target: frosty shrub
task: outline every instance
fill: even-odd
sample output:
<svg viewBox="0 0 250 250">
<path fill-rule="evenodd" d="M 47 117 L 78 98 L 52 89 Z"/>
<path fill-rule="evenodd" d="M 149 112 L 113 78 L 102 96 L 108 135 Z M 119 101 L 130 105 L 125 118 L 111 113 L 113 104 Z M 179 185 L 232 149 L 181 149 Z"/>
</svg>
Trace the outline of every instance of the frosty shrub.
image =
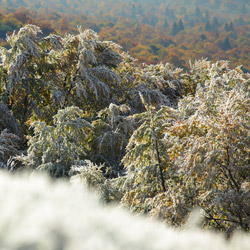
<svg viewBox="0 0 250 250">
<path fill-rule="evenodd" d="M 56 250 L 60 249 L 69 250 L 85 249 L 92 250 L 126 250 L 130 249 L 143 250 L 209 250 L 248 250 L 250 244 L 249 235 L 239 234 L 235 235 L 231 240 L 226 242 L 220 235 L 209 232 L 200 231 L 196 229 L 187 229 L 183 231 L 166 227 L 158 222 L 148 221 L 144 218 L 135 217 L 120 209 L 113 207 L 103 207 L 95 195 L 86 191 L 77 185 L 71 185 L 65 181 L 61 181 L 53 182 L 43 176 L 10 176 L 0 172 L 0 245 L 1 249 L 12 250 L 29 249 L 36 250 L 45 249 Z"/>
<path fill-rule="evenodd" d="M 83 160 L 87 155 L 88 147 L 88 143 L 87 143 L 91 136 L 92 127 L 90 123 L 83 118 L 83 112 L 77 107 L 72 106 L 58 111 L 58 112 L 53 118 L 53 126 L 48 126 L 43 122 L 37 121 L 32 124 L 34 131 L 34 136 L 30 138 L 29 142 L 28 154 L 17 158 L 22 161 L 25 166 L 32 169 L 36 169 L 45 170 L 55 177 L 67 176 L 71 166 L 78 160 Z"/>
<path fill-rule="evenodd" d="M 136 60 L 125 53 L 123 62 L 119 65 L 118 72 L 122 83 L 124 95 L 123 98 L 127 98 L 123 101 L 131 107 L 133 113 L 141 112 L 144 111 L 144 106 L 142 102 L 141 103 L 140 92 L 142 94 L 147 102 L 159 108 L 163 105 L 176 107 L 178 101 L 182 96 L 182 69 L 177 68 L 173 68 L 169 63 L 164 64 L 162 63 L 156 65 L 136 64 Z"/>
<path fill-rule="evenodd" d="M 101 163 L 105 163 L 106 167 L 110 167 L 109 175 L 112 177 L 117 177 L 123 173 L 123 167 L 121 161 L 123 157 L 125 152 L 125 148 L 128 142 L 128 140 L 135 128 L 135 123 L 133 118 L 129 116 L 130 112 L 130 108 L 126 105 L 118 105 L 111 103 L 108 108 L 102 110 L 98 112 L 98 116 L 92 123 L 94 130 L 94 139 L 92 144 L 92 148 L 91 159 L 96 162 Z"/>
<path fill-rule="evenodd" d="M 12 167 L 8 164 L 10 159 L 10 158 L 21 154 L 22 152 L 20 148 L 21 140 L 21 138 L 14 134 L 11 133 L 10 134 L 6 128 L 5 130 L 1 131 L 0 136 L 0 168 L 10 168 Z"/>
<path fill-rule="evenodd" d="M 73 166 L 71 168 L 69 173 L 71 176 L 70 182 L 82 185 L 85 188 L 92 190 L 100 196 L 101 200 L 106 203 L 111 202 L 119 202 L 121 199 L 123 193 L 121 192 L 119 188 L 122 184 L 123 180 L 122 178 L 112 178 L 112 169 L 106 168 L 104 164 L 102 165 L 98 165 L 93 163 L 89 160 L 82 161 L 75 161 Z M 111 170 L 111 175 L 110 173 Z"/>
<path fill-rule="evenodd" d="M 18 123 L 11 113 L 7 106 L 3 103 L 0 103 L 0 130 L 3 130 L 7 128 L 9 131 L 19 136 L 20 137 L 24 136 L 23 135 L 20 125 Z"/>
</svg>

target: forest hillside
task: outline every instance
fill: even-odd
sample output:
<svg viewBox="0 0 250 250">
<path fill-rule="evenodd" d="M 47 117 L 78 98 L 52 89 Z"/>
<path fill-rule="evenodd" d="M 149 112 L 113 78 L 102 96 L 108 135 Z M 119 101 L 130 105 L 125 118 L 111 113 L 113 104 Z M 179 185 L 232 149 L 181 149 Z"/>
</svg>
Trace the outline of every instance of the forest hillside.
<svg viewBox="0 0 250 250">
<path fill-rule="evenodd" d="M 42 30 L 36 25 L 27 25 L 6 38 L 10 48 L 1 47 L 0 90 L 1 136 L 0 134 L 1 167 L 11 172 L 27 170 L 48 172 L 53 178 L 79 179 L 85 185 L 98 191 L 104 202 L 116 202 L 136 213 L 149 215 L 176 226 L 184 224 L 189 213 L 197 206 L 204 209 L 204 218 L 203 227 L 224 231 L 230 235 L 237 227 L 248 232 L 250 223 L 249 207 L 250 191 L 250 112 L 250 75 L 242 71 L 240 67 L 230 68 L 227 61 L 210 62 L 206 60 L 195 61 L 187 72 L 167 64 L 139 65 L 115 43 L 101 40 L 93 30 L 79 30 L 79 34 L 62 36 L 51 34 L 45 37 L 40 35 Z"/>
<path fill-rule="evenodd" d="M 124 51 L 129 51 L 132 56 L 144 63 L 150 63 L 169 62 L 177 67 L 188 69 L 190 60 L 206 58 L 214 62 L 221 60 L 229 60 L 233 68 L 241 64 L 244 72 L 250 72 L 249 56 L 250 52 L 249 38 L 250 32 L 250 1 L 234 0 L 211 0 L 199 1 L 193 0 L 183 1 L 151 1 L 129 1 L 121 0 L 117 1 L 111 0 L 80 1 L 76 0 L 72 1 L 31 1 L 27 0 L 19 1 L 9 0 L 0 2 L 1 11 L 0 20 L 0 40 L 6 47 L 5 36 L 7 32 L 11 33 L 26 24 L 32 23 L 42 28 L 44 34 L 56 33 L 62 35 L 69 33 L 77 34 L 77 25 L 85 29 L 93 29 L 105 40 L 114 41 L 123 47 Z"/>
<path fill-rule="evenodd" d="M 22 211 L 13 223 L 21 226 L 44 214 L 37 207 L 38 200 L 29 199 L 37 189 L 42 203 L 48 201 L 48 212 L 55 215 L 52 227 L 39 221 L 33 225 L 37 234 L 33 236 L 27 230 L 27 238 L 34 239 L 27 247 L 40 247 L 40 229 L 44 228 L 44 236 L 53 231 L 49 244 L 62 249 L 69 245 L 73 249 L 83 241 L 77 235 L 67 242 L 76 228 L 85 228 L 69 211 L 78 198 L 80 210 L 86 198 L 65 193 L 65 212 L 60 215 L 67 217 L 65 227 L 72 228 L 73 232 L 60 231 L 58 226 L 61 219 L 56 212 L 64 194 L 60 191 L 71 187 L 75 182 L 82 192 L 94 192 L 104 207 L 114 205 L 112 210 L 126 209 L 131 215 L 121 212 L 122 219 L 99 231 L 91 223 L 85 225 L 100 236 L 100 245 L 94 245 L 90 239 L 92 250 L 110 243 L 108 235 L 118 244 L 116 249 L 145 249 L 144 240 L 158 226 L 145 220 L 157 220 L 161 226 L 154 234 L 158 243 L 148 244 L 149 249 L 167 249 L 178 245 L 177 239 L 166 243 L 162 234 L 172 234 L 172 230 L 183 237 L 183 249 L 188 249 L 194 238 L 190 239 L 189 234 L 197 235 L 196 247 L 204 246 L 199 237 L 208 237 L 206 243 L 215 240 L 216 248 L 242 249 L 239 243 L 228 243 L 233 239 L 240 242 L 241 237 L 249 238 L 250 220 L 250 125 L 249 21 L 249 1 L 204 1 L 203 6 L 192 0 L 183 2 L 182 9 L 173 1 L 106 1 L 104 7 L 101 1 L 54 1 L 49 9 L 47 1 L 9 1 L 1 1 L 0 30 L 2 39 L 0 49 L 0 168 L 9 175 L 1 173 L 3 184 L 15 186 L 11 197 L 1 196 L 7 205 L 2 207 L 11 214 L 0 226 L 1 231 L 5 232 L 5 227 L 10 228 L 10 238 L 6 237 L 6 249 L 21 249 L 23 241 L 13 236 L 20 228 L 11 228 L 12 222 L 9 218 L 18 210 Z M 121 229 L 121 234 L 116 229 L 119 223 L 126 227 L 125 218 L 131 218 L 131 226 L 144 223 L 149 226 L 142 238 L 135 236 L 134 241 L 123 245 L 123 234 L 130 240 L 130 231 Z M 48 177 L 37 177 L 38 186 L 33 189 L 34 183 L 29 184 L 21 191 L 28 196 L 22 195 L 16 186 L 37 174 Z M 183 232 L 195 209 L 199 211 L 199 219 L 194 222 L 198 231 Z M 100 221 L 105 224 L 109 217 L 106 211 L 93 201 L 93 211 L 100 215 Z M 219 232 L 229 241 L 225 242 L 207 231 Z M 15 192 L 26 200 L 14 202 Z M 58 193 L 58 204 L 50 201 Z M 39 183 L 45 181 L 47 187 L 40 189 Z M 49 188 L 59 190 L 47 195 Z M 139 222 L 132 216 L 145 217 Z M 17 176 L 26 172 L 26 179 Z M 58 246 L 58 239 L 63 239 L 62 246 Z M 99 7 L 91 11 L 95 4 Z M 119 12 L 122 5 L 124 13 Z M 50 179 L 50 185 L 44 178 Z"/>
</svg>

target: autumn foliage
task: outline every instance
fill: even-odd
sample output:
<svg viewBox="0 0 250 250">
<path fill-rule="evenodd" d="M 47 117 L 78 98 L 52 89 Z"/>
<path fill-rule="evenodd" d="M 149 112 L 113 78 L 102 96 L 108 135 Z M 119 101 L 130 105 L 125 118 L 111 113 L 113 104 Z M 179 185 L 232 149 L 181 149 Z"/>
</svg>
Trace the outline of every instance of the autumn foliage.
<svg viewBox="0 0 250 250">
<path fill-rule="evenodd" d="M 250 221 L 250 75 L 246 71 L 248 64 L 232 68 L 227 60 L 221 60 L 213 62 L 207 59 L 195 60 L 193 50 L 197 53 L 197 46 L 209 56 L 216 55 L 213 59 L 222 58 L 226 55 L 237 63 L 241 61 L 241 53 L 247 53 L 248 46 L 237 48 L 245 40 L 247 24 L 236 31 L 235 26 L 229 22 L 223 27 L 218 27 L 226 37 L 221 40 L 213 30 L 212 23 L 207 23 L 205 28 L 194 35 L 192 28 L 185 30 L 185 23 L 176 20 L 176 29 L 171 35 L 155 36 L 163 31 L 154 17 L 149 16 L 146 24 L 140 23 L 136 24 L 128 18 L 122 17 L 113 26 L 112 22 L 101 27 L 99 32 L 106 38 L 115 40 L 119 30 L 116 26 L 122 27 L 127 26 L 123 30 L 127 40 L 121 39 L 125 45 L 130 44 L 131 51 L 142 60 L 147 56 L 147 63 L 141 64 L 114 42 L 103 40 L 93 29 L 73 29 L 72 34 L 66 33 L 77 20 L 89 21 L 88 17 L 73 17 L 65 13 L 64 19 L 50 16 L 51 26 L 45 25 L 41 28 L 33 24 L 21 25 L 34 19 L 19 10 L 13 25 L 20 19 L 20 29 L 7 35 L 6 44 L 0 48 L 0 167 L 12 173 L 25 171 L 36 172 L 46 172 L 53 178 L 61 178 L 78 182 L 83 186 L 97 190 L 105 203 L 113 202 L 126 207 L 131 211 L 153 217 L 176 226 L 183 226 L 193 209 L 199 207 L 202 212 L 201 228 L 211 228 L 225 232 L 229 236 L 237 229 L 249 231 Z M 149 64 L 169 57 L 170 62 Z M 194 15 L 202 17 L 200 9 L 196 9 Z M 98 19 L 90 25 L 100 26 Z M 234 57 L 230 51 L 234 51 L 240 56 Z M 194 29 L 203 25 L 195 24 Z M 174 15 L 169 9 L 168 15 Z M 212 19 L 215 26 L 217 19 Z M 237 37 L 242 37 L 236 44 Z M 185 57 L 190 59 L 187 64 Z M 189 40 L 189 35 L 195 40 Z M 9 12 L 7 19 L 12 16 Z M 130 35 L 135 34 L 134 40 Z M 209 1 L 214 4 L 218 1 Z M 230 37 L 228 32 L 233 32 Z"/>
<path fill-rule="evenodd" d="M 250 70 L 249 59 L 250 50 L 249 43 L 249 27 L 250 23 L 249 16 L 250 6 L 247 1 L 226 0 L 208 1 L 182 0 L 177 2 L 172 0 L 145 1 L 140 0 L 134 1 L 120 1 L 106 0 L 104 5 L 100 0 L 82 2 L 77 0 L 56 2 L 23 0 L 23 2 L 11 0 L 1 4 L 0 29 L 0 35 L 3 44 L 7 45 L 4 40 L 6 32 L 12 32 L 25 24 L 36 24 L 41 28 L 45 36 L 53 32 L 62 35 L 73 32 L 77 33 L 77 26 L 81 26 L 85 29 L 95 30 L 103 39 L 117 42 L 127 51 L 141 62 L 148 63 L 169 62 L 177 67 L 188 69 L 190 60 L 206 58 L 211 61 L 226 60 L 230 61 L 232 68 L 242 64 L 244 73 Z"/>
</svg>

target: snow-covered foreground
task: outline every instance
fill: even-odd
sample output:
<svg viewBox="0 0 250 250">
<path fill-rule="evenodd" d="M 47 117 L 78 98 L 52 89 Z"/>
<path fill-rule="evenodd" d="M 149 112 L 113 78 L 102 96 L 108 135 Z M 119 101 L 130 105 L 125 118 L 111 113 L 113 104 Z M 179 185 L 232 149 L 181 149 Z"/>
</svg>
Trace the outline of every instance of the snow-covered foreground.
<svg viewBox="0 0 250 250">
<path fill-rule="evenodd" d="M 167 228 L 162 224 L 155 222 L 149 221 L 143 218 L 134 217 L 127 212 L 117 208 L 111 207 L 103 207 L 92 193 L 85 192 L 77 185 L 72 185 L 65 181 L 51 182 L 47 177 L 41 176 L 34 176 L 30 177 L 24 176 L 10 176 L 0 172 L 0 249 L 5 250 L 13 249 L 24 250 L 55 250 L 120 250 L 124 249 L 133 250 L 201 250 L 211 249 L 216 250 L 250 250 L 250 235 L 236 234 L 230 242 L 226 242 L 221 235 L 189 229 L 180 231 L 175 229 Z"/>
</svg>

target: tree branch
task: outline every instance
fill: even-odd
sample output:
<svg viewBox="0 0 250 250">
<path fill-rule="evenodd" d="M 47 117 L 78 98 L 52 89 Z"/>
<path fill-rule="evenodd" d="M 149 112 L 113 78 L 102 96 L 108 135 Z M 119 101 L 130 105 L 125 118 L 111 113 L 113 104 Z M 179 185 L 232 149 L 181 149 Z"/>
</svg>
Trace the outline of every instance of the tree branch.
<svg viewBox="0 0 250 250">
<path fill-rule="evenodd" d="M 214 220 L 215 222 L 218 221 L 226 222 L 235 223 L 241 225 L 241 223 L 239 221 L 226 219 L 216 218 L 215 218 L 210 214 L 209 213 L 209 217 L 205 215 L 204 214 L 205 219 L 210 220 Z"/>
<path fill-rule="evenodd" d="M 164 192 L 166 192 L 165 183 L 164 177 L 163 175 L 163 171 L 161 165 L 162 163 L 160 158 L 159 149 L 158 141 L 155 137 L 155 145 L 157 156 L 158 166 L 159 164 L 160 175 L 162 187 Z M 155 131 L 153 127 L 153 132 L 155 135 Z"/>
<path fill-rule="evenodd" d="M 232 174 L 230 169 L 226 166 L 220 162 L 219 161 L 215 161 L 216 163 L 226 170 L 229 176 L 226 176 L 230 179 L 231 182 L 230 181 L 230 185 L 231 183 L 232 182 L 234 184 L 234 188 L 235 187 L 237 192 L 241 191 L 240 190 L 240 189 Z M 233 186 L 231 185 L 232 186 L 233 189 Z"/>
</svg>

